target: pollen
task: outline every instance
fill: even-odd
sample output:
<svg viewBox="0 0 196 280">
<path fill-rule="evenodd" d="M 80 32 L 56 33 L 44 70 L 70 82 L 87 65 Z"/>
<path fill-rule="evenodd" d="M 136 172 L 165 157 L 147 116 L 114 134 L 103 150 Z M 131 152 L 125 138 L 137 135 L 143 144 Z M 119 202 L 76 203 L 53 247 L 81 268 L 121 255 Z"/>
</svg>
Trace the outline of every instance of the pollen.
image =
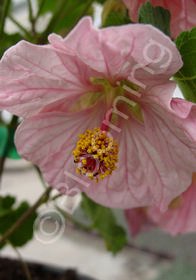
<svg viewBox="0 0 196 280">
<path fill-rule="evenodd" d="M 76 171 L 81 175 L 85 175 L 91 180 L 95 180 L 96 183 L 103 179 L 108 175 L 112 175 L 113 171 L 117 168 L 116 164 L 118 163 L 118 154 L 119 150 L 117 141 L 112 138 L 109 132 L 104 131 L 99 128 L 95 127 L 94 130 L 86 130 L 84 134 L 78 134 L 79 139 L 77 143 L 76 148 L 72 153 L 74 157 L 74 162 L 76 166 Z"/>
</svg>

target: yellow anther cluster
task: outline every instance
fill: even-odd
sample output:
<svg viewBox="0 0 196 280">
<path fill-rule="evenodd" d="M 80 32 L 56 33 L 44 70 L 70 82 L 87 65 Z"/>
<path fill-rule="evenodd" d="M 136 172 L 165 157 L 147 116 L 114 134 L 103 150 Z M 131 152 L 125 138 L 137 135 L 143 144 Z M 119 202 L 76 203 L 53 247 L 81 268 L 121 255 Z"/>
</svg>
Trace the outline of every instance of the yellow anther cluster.
<svg viewBox="0 0 196 280">
<path fill-rule="evenodd" d="M 112 138 L 113 137 L 108 137 L 107 132 L 103 131 L 99 128 L 95 127 L 94 131 L 90 130 L 86 130 L 84 134 L 78 134 L 79 139 L 77 143 L 76 149 L 72 153 L 74 156 L 74 161 L 76 164 L 76 170 L 79 174 L 88 176 L 92 180 L 98 181 L 104 179 L 106 176 L 111 175 L 113 171 L 117 168 L 116 164 L 118 161 L 118 153 L 119 151 L 117 141 Z"/>
</svg>

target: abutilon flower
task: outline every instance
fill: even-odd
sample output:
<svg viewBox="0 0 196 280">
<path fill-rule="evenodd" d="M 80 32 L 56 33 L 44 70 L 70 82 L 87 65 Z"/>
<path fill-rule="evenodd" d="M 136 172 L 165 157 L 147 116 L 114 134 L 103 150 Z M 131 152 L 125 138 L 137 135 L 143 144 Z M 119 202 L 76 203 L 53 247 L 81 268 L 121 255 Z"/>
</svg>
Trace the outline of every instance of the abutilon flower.
<svg viewBox="0 0 196 280">
<path fill-rule="evenodd" d="M 153 7 L 158 6 L 160 6 L 164 8 L 169 10 L 171 14 L 171 34 L 173 38 L 176 38 L 182 31 L 189 30 L 196 26 L 196 16 L 195 18 L 196 10 L 196 0 L 151 0 L 150 1 Z M 138 20 L 138 11 L 141 5 L 148 1 L 150 0 L 148 0 L 123 0 L 129 11 L 130 18 L 135 22 L 139 21 Z"/>
<path fill-rule="evenodd" d="M 196 222 L 195 218 L 196 210 L 196 206 L 195 202 L 196 198 L 196 173 L 193 174 L 192 182 L 188 189 L 178 197 L 171 202 L 168 209 L 165 213 L 161 213 L 159 209 L 154 206 L 143 208 L 131 209 L 125 210 L 125 215 L 132 234 L 134 236 L 144 231 L 150 230 L 154 227 L 159 227 L 164 231 L 174 236 L 178 234 L 183 234 L 187 233 L 196 232 Z"/>
<path fill-rule="evenodd" d="M 159 30 L 150 25 L 135 24 L 97 29 L 92 24 L 91 18 L 85 16 L 65 39 L 52 33 L 49 37 L 50 45 L 40 46 L 23 41 L 10 48 L 4 55 L 0 64 L 0 110 L 6 109 L 10 112 L 24 118 L 15 135 L 15 141 L 18 152 L 21 156 L 39 166 L 47 183 L 65 193 L 73 195 L 77 188 L 99 203 L 108 207 L 127 208 L 155 205 L 163 211 L 167 209 L 169 203 L 183 192 L 190 184 L 192 175 L 196 165 L 196 135 L 195 131 L 196 117 L 196 108 L 193 103 L 177 98 L 172 98 L 173 92 L 176 86 L 175 82 L 169 80 L 172 75 L 182 67 L 182 60 L 173 42 Z"/>
</svg>

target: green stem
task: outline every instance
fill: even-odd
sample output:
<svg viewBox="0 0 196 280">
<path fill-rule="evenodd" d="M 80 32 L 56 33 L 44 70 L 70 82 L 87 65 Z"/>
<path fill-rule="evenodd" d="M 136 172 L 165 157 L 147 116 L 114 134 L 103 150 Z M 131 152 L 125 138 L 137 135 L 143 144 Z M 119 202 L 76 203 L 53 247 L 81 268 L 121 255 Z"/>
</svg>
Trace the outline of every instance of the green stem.
<svg viewBox="0 0 196 280">
<path fill-rule="evenodd" d="M 4 31 L 5 22 L 9 9 L 9 5 L 10 7 L 11 0 L 4 0 L 3 5 L 1 17 L 0 22 L 0 36 L 2 35 Z"/>
<path fill-rule="evenodd" d="M 6 244 L 7 242 L 14 250 L 18 256 L 18 257 L 22 264 L 26 275 L 28 280 L 32 280 L 32 278 L 28 267 L 26 263 L 23 259 L 19 251 L 9 240 L 6 240 Z"/>
<path fill-rule="evenodd" d="M 54 201 L 59 198 L 62 197 L 62 194 L 58 194 L 56 195 L 49 200 L 48 202 Z"/>
<path fill-rule="evenodd" d="M 19 226 L 23 224 L 30 215 L 42 204 L 47 201 L 48 201 L 50 193 L 52 189 L 51 187 L 50 187 L 46 189 L 46 190 L 39 198 L 34 204 L 34 205 L 25 212 L 15 223 L 15 224 L 11 226 L 5 234 L 1 237 L 0 242 L 0 246 L 16 231 Z"/>
<path fill-rule="evenodd" d="M 71 222 L 78 227 L 84 229 L 82 230 L 88 231 L 92 230 L 92 226 L 87 226 L 74 219 L 74 218 L 59 207 L 56 205 L 56 209 L 63 215 L 65 219 Z"/>
<path fill-rule="evenodd" d="M 31 27 L 32 33 L 35 37 L 36 36 L 35 23 L 35 19 L 33 15 L 33 11 L 32 7 L 31 0 L 27 0 L 28 4 L 29 16 L 29 20 L 31 23 Z"/>
<path fill-rule="evenodd" d="M 0 23 L 1 21 L 2 16 L 3 4 L 4 0 L 0 0 Z"/>
<path fill-rule="evenodd" d="M 42 185 L 44 186 L 45 190 L 48 186 L 47 186 L 42 174 L 38 166 L 34 165 L 33 165 L 38 174 L 39 177 L 42 183 Z"/>
<path fill-rule="evenodd" d="M 35 21 L 38 19 L 41 13 L 41 12 L 46 0 L 41 0 L 40 5 L 39 3 L 39 8 L 35 17 Z"/>
<path fill-rule="evenodd" d="M 29 40 L 32 40 L 34 38 L 32 36 L 20 23 L 10 15 L 9 18 L 20 30 L 24 33 Z"/>
<path fill-rule="evenodd" d="M 28 4 L 29 14 L 29 20 L 32 21 L 33 19 L 33 14 L 32 9 L 31 0 L 27 0 Z"/>
</svg>

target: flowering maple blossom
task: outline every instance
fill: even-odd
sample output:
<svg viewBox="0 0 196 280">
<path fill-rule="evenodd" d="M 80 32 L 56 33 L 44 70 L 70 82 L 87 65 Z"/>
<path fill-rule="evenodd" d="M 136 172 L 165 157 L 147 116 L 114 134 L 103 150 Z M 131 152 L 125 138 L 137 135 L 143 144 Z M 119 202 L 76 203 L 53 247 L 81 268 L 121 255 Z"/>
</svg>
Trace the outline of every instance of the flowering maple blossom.
<svg viewBox="0 0 196 280">
<path fill-rule="evenodd" d="M 193 174 L 192 182 L 189 188 L 179 197 L 175 199 L 169 206 L 169 210 L 162 214 L 159 209 L 154 206 L 150 207 L 125 210 L 125 214 L 132 234 L 135 237 L 138 233 L 152 229 L 154 227 L 159 227 L 164 231 L 172 235 L 183 234 L 192 232 L 196 232 L 196 220 L 195 222 L 196 206 L 195 202 L 196 200 L 196 173 Z"/>
<path fill-rule="evenodd" d="M 154 205 L 165 211 L 170 202 L 190 185 L 192 174 L 196 165 L 196 139 L 195 128 L 196 120 L 194 103 L 172 97 L 176 84 L 168 79 L 182 67 L 182 61 L 174 43 L 170 39 L 157 29 L 150 25 L 135 24 L 97 29 L 93 26 L 91 18 L 85 16 L 65 39 L 52 33 L 49 37 L 50 45 L 40 46 L 22 41 L 8 50 L 4 55 L 0 64 L 0 110 L 5 109 L 24 118 L 15 135 L 15 141 L 18 152 L 21 156 L 39 166 L 44 175 L 45 180 L 53 187 L 58 189 L 63 193 L 74 194 L 77 188 L 99 203 L 109 207 L 126 208 Z"/>
<path fill-rule="evenodd" d="M 164 8 L 169 10 L 171 14 L 171 29 L 172 37 L 175 38 L 183 31 L 187 30 L 191 30 L 192 28 L 196 26 L 196 16 L 195 18 L 196 10 L 196 0 L 152 0 L 150 1 L 153 7 L 158 6 L 160 6 Z M 150 0 L 123 0 L 129 11 L 130 18 L 135 22 L 139 21 L 138 20 L 138 11 L 141 5 Z"/>
</svg>

